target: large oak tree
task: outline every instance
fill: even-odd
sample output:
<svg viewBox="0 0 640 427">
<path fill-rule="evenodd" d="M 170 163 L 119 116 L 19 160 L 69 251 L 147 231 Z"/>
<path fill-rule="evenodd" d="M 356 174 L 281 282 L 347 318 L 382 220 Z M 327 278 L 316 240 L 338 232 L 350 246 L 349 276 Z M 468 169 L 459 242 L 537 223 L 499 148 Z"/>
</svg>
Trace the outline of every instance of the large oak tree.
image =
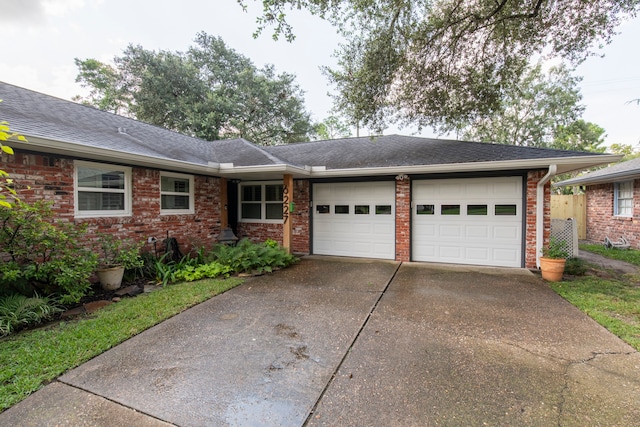
<svg viewBox="0 0 640 427">
<path fill-rule="evenodd" d="M 454 130 L 460 121 L 471 121 L 490 116 L 499 109 L 505 87 L 520 80 L 533 60 L 549 57 L 559 57 L 575 65 L 585 59 L 599 45 L 609 42 L 620 22 L 637 14 L 640 0 L 324 0 L 261 0 L 263 13 L 259 20 L 258 32 L 269 26 L 275 26 L 274 36 L 283 35 L 292 40 L 295 31 L 286 20 L 290 8 L 303 8 L 333 23 L 347 40 L 337 53 L 339 67 L 327 71 L 337 90 L 336 99 L 339 110 L 354 122 L 378 130 L 382 130 L 389 121 L 431 127 L 444 132 Z M 250 0 L 237 0 L 242 6 Z"/>
<path fill-rule="evenodd" d="M 193 45 L 185 52 L 153 51 L 131 45 L 118 57 L 114 58 L 114 66 L 93 59 L 75 60 L 79 71 L 76 81 L 89 89 L 88 95 L 74 99 L 104 110 L 130 116 L 143 121 L 207 140 L 242 137 L 259 144 L 272 145 L 308 140 L 315 132 L 309 114 L 305 109 L 303 92 L 295 81 L 295 76 L 287 73 L 277 74 L 273 66 L 269 65 L 259 69 L 247 58 L 227 46 L 221 38 L 199 32 Z"/>
</svg>

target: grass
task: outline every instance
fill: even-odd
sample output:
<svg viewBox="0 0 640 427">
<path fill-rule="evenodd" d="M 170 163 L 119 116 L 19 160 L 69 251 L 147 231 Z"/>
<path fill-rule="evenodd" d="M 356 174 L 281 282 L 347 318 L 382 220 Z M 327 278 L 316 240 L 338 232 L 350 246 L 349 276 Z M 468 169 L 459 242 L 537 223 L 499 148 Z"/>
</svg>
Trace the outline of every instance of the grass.
<svg viewBox="0 0 640 427">
<path fill-rule="evenodd" d="M 640 351 L 640 276 L 632 274 L 616 275 L 611 272 L 606 272 L 600 277 L 596 275 L 588 275 L 550 284 L 557 293 L 591 317 L 600 324 L 629 344 L 636 350 Z M 600 245 L 581 245 L 580 249 L 600 254 L 607 257 L 623 261 L 640 266 L 640 251 L 632 250 L 607 249 Z"/>
<path fill-rule="evenodd" d="M 622 250 L 613 248 L 609 249 L 605 248 L 603 244 L 580 244 L 580 249 L 595 253 L 609 258 L 626 262 L 633 264 L 640 267 L 640 251 L 632 249 Z"/>
<path fill-rule="evenodd" d="M 0 340 L 0 412 L 15 404 L 62 374 L 143 331 L 199 303 L 240 284 L 242 280 L 235 278 L 222 280 L 207 279 L 195 282 L 172 285 L 148 294 L 144 294 L 135 298 L 125 299 L 100 310 L 91 316 L 71 321 L 62 322 L 35 330 L 31 330 Z"/>
</svg>

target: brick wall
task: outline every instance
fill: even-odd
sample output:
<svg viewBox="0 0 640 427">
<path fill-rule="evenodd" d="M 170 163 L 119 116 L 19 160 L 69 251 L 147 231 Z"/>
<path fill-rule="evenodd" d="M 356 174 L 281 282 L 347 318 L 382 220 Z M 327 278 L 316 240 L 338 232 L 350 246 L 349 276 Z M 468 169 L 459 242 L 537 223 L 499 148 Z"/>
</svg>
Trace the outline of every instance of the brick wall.
<svg viewBox="0 0 640 427">
<path fill-rule="evenodd" d="M 56 214 L 55 221 L 72 222 L 78 224 L 86 223 L 90 233 L 98 231 L 112 233 L 122 238 L 132 238 L 138 241 L 146 241 L 148 237 L 155 237 L 160 241 L 168 235 L 177 239 L 183 252 L 187 253 L 192 247 L 209 246 L 215 242 L 215 238 L 220 231 L 220 178 L 198 176 L 194 176 L 195 192 L 195 213 L 188 215 L 160 215 L 160 170 L 133 167 L 132 173 L 132 216 L 122 217 L 87 218 L 74 219 L 74 193 L 73 184 L 74 166 L 73 159 L 21 152 L 16 152 L 15 156 L 4 157 L 2 167 L 14 180 L 19 197 L 28 204 L 42 199 L 53 201 L 53 209 Z M 146 250 L 152 250 L 154 245 L 145 245 Z"/>
<path fill-rule="evenodd" d="M 410 223 L 411 221 L 411 204 L 410 179 L 396 180 L 396 191 L 395 200 L 396 204 L 395 257 L 395 261 L 410 261 L 411 235 Z"/>
<path fill-rule="evenodd" d="M 310 216 L 309 217 L 310 210 L 309 206 L 310 196 L 310 185 L 309 181 L 303 180 L 294 180 L 294 190 L 293 201 L 295 205 L 294 211 L 290 214 L 293 222 L 292 243 L 292 251 L 297 254 L 310 254 L 310 230 L 309 226 Z M 254 242 L 262 242 L 268 239 L 272 239 L 278 241 L 281 245 L 283 241 L 283 224 L 277 223 L 238 222 L 238 238 L 248 238 Z"/>
<path fill-rule="evenodd" d="M 525 242 L 525 267 L 533 269 L 537 267 L 536 236 L 537 208 L 537 185 L 540 180 L 547 172 L 545 169 L 540 171 L 531 171 L 527 174 L 526 199 L 526 207 L 525 211 L 526 219 Z M 544 244 L 548 243 L 550 232 L 550 183 L 546 183 L 544 191 Z"/>
<path fill-rule="evenodd" d="M 614 183 L 587 186 L 586 196 L 587 200 L 586 204 L 587 214 L 587 239 L 594 242 L 603 242 L 606 236 L 615 241 L 623 236 L 628 239 L 632 247 L 640 249 L 640 196 L 640 180 L 634 180 L 634 205 L 632 217 L 616 217 L 613 215 L 614 209 Z"/>
</svg>

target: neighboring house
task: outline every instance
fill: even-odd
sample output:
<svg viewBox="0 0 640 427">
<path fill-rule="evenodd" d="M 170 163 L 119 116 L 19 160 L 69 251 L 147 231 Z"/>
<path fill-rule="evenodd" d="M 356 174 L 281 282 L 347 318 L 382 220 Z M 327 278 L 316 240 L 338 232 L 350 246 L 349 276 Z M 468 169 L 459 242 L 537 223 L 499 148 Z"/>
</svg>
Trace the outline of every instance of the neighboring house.
<svg viewBox="0 0 640 427">
<path fill-rule="evenodd" d="M 587 240 L 598 242 L 603 242 L 606 237 L 617 242 L 621 237 L 625 237 L 634 248 L 640 248 L 640 158 L 620 163 L 555 184 L 555 186 L 579 186 L 584 187 L 586 196 Z"/>
<path fill-rule="evenodd" d="M 138 239 L 175 237 L 185 251 L 194 246 L 211 245 L 222 229 L 230 225 L 238 236 L 258 240 L 274 238 L 295 253 L 533 268 L 537 266 L 540 249 L 549 234 L 549 181 L 553 175 L 619 160 L 619 156 L 536 148 L 391 135 L 292 144 L 284 146 L 260 147 L 241 139 L 208 142 L 0 82 L 0 119 L 10 122 L 11 129 L 28 137 L 28 143 L 10 143 L 17 154 L 3 157 L 2 168 L 12 175 L 22 200 L 51 199 L 60 221 L 88 224 L 90 229 Z"/>
</svg>

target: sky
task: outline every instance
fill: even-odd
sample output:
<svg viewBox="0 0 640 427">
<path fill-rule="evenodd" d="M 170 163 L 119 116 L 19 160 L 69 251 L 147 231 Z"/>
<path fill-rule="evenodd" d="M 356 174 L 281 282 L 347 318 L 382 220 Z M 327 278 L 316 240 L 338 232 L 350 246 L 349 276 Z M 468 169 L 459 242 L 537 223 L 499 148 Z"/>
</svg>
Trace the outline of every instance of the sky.
<svg viewBox="0 0 640 427">
<path fill-rule="evenodd" d="M 272 63 L 277 71 L 295 74 L 297 82 L 305 92 L 305 103 L 314 121 L 320 121 L 331 115 L 332 101 L 328 94 L 332 89 L 319 68 L 323 66 L 336 66 L 334 54 L 341 40 L 330 24 L 303 11 L 296 11 L 288 16 L 296 35 L 296 41 L 272 40 L 270 28 L 256 39 L 253 34 L 257 28 L 256 19 L 261 10 L 258 2 L 247 0 L 248 11 L 244 12 L 234 0 L 2 0 L 0 18 L 0 48 L 2 52 L 1 81 L 65 99 L 85 92 L 75 80 L 77 73 L 74 59 L 94 58 L 108 63 L 131 43 L 149 50 L 185 51 L 192 45 L 196 34 L 201 31 L 221 37 L 229 47 L 251 59 L 257 67 Z M 583 76 L 581 87 L 585 109 L 583 118 L 606 129 L 605 144 L 628 144 L 640 149 L 640 105 L 629 101 L 640 98 L 640 17 L 619 26 L 619 33 L 603 51 L 605 57 L 591 57 L 576 69 L 576 74 Z M 384 133 L 417 134 L 414 128 L 389 128 Z M 435 136 L 428 129 L 419 133 L 424 136 Z"/>
</svg>

